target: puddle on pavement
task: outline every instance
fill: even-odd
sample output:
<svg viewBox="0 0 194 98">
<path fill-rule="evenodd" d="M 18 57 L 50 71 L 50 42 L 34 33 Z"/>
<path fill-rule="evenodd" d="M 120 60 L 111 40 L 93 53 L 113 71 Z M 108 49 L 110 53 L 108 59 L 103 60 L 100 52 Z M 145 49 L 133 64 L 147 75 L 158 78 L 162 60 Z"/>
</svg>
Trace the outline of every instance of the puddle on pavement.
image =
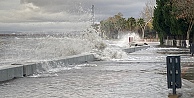
<svg viewBox="0 0 194 98">
<path fill-rule="evenodd" d="M 186 79 L 194 83 L 194 64 L 184 64 L 182 68 L 182 78 Z"/>
</svg>

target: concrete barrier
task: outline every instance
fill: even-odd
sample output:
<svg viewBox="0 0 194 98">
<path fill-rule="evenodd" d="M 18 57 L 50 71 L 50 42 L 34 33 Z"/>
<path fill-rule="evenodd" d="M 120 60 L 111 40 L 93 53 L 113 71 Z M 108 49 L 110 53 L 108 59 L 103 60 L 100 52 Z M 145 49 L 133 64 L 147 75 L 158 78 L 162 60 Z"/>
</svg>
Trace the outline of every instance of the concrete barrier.
<svg viewBox="0 0 194 98">
<path fill-rule="evenodd" d="M 127 48 L 129 49 L 124 49 L 122 50 L 128 53 L 130 53 L 135 52 L 135 48 Z"/>
<path fill-rule="evenodd" d="M 138 51 L 144 49 L 151 47 L 149 46 L 135 46 L 137 47 L 126 48 L 128 49 L 124 49 L 122 50 L 128 53 L 130 53 Z"/>
<path fill-rule="evenodd" d="M 0 82 L 10 80 L 14 78 L 18 78 L 23 77 L 23 66 L 21 65 L 3 65 L 5 66 L 0 66 Z"/>
<path fill-rule="evenodd" d="M 23 77 L 23 65 L 16 65 L 14 68 L 14 78 L 19 78 Z"/>
<path fill-rule="evenodd" d="M 47 70 L 59 67 L 63 67 L 74 64 L 79 64 L 88 62 L 96 60 L 93 54 L 79 54 L 81 55 L 69 56 L 65 58 L 51 61 L 35 62 L 20 64 L 12 65 L 8 65 L 0 66 L 0 82 L 1 82 L 13 79 L 14 78 L 20 78 L 26 76 L 32 75 L 36 73 L 42 72 L 43 71 L 47 71 Z M 148 48 L 150 46 L 137 46 L 132 48 L 124 49 L 122 50 L 128 53 L 130 53 L 141 50 L 142 49 Z"/>
<path fill-rule="evenodd" d="M 81 64 L 87 62 L 94 61 L 95 59 L 94 55 L 92 54 L 83 54 L 85 55 L 81 55 L 69 56 L 65 58 L 57 60 L 50 61 L 46 61 L 38 63 L 25 65 L 24 70 L 25 75 L 27 76 L 31 75 L 35 73 L 39 73 L 43 71 L 47 71 L 54 68 L 60 67 L 64 67 L 70 65 Z"/>
<path fill-rule="evenodd" d="M 80 55 L 70 56 L 63 59 L 55 60 L 51 61 L 47 61 L 36 63 L 30 62 L 32 63 L 27 63 L 19 65 L 6 65 L 0 66 L 0 82 L 6 81 L 10 80 L 14 78 L 20 78 L 26 76 L 32 75 L 39 72 L 49 70 L 47 69 L 55 68 L 61 66 L 66 66 L 74 64 L 79 64 L 87 62 L 94 61 L 95 59 L 94 55 L 93 54 L 89 54 L 83 55 L 84 54 Z"/>
<path fill-rule="evenodd" d="M 37 71 L 37 64 L 35 63 L 31 63 L 33 64 L 24 64 L 23 67 L 23 76 L 28 76 L 33 74 L 37 72 L 36 69 Z"/>
</svg>

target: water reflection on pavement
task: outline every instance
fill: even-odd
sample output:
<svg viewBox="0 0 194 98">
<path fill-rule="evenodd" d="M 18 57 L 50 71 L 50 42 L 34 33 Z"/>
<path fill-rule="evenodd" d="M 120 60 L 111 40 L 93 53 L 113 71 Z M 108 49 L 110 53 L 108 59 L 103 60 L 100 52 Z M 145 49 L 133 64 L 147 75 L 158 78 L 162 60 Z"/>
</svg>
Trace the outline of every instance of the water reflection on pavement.
<svg viewBox="0 0 194 98">
<path fill-rule="evenodd" d="M 167 83 L 166 74 L 159 74 L 166 71 L 166 65 L 165 61 L 166 54 L 156 54 L 157 48 L 148 48 L 150 49 L 140 51 L 133 53 L 129 54 L 129 60 L 105 61 L 91 62 L 91 63 L 80 65 L 75 65 L 74 68 L 67 70 L 62 70 L 58 72 L 41 74 L 38 76 L 18 79 L 8 82 L 1 84 L 0 89 L 0 93 L 2 98 L 43 98 L 41 97 L 50 98 L 167 98 L 168 94 L 173 91 L 167 89 Z M 193 88 L 183 82 L 183 87 L 176 92 L 181 93 L 184 95 L 180 98 L 194 98 Z M 52 75 L 56 73 L 58 75 Z"/>
</svg>

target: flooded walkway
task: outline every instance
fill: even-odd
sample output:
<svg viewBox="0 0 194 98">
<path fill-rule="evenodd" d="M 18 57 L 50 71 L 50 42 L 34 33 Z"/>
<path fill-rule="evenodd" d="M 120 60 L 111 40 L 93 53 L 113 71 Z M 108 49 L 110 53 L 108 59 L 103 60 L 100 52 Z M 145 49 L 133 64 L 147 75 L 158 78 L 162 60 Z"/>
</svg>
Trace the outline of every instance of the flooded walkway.
<svg viewBox="0 0 194 98">
<path fill-rule="evenodd" d="M 18 79 L 4 83 L 0 85 L 0 92 L 1 98 L 43 98 L 41 97 L 50 98 L 167 98 L 168 94 L 172 92 L 171 90 L 167 89 L 167 82 L 166 75 L 160 73 L 165 73 L 166 69 L 166 64 L 165 59 L 168 54 L 160 54 L 156 52 L 163 48 L 156 48 L 152 47 L 148 49 L 132 53 L 127 56 L 129 56 L 127 60 L 98 61 L 80 65 L 72 65 L 68 68 L 59 68 L 52 71 L 29 77 Z M 178 93 L 182 93 L 182 98 L 194 98 L 194 88 L 187 84 L 189 82 L 183 82 L 183 87 L 176 92 Z M 183 56 L 183 62 L 194 58 L 190 58 Z"/>
</svg>

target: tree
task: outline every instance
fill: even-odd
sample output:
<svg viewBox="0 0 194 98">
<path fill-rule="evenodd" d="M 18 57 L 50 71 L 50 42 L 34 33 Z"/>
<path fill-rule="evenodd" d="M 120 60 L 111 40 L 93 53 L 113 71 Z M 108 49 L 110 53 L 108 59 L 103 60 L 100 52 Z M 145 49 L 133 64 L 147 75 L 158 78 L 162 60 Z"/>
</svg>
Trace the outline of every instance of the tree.
<svg viewBox="0 0 194 98">
<path fill-rule="evenodd" d="M 157 6 L 155 7 L 154 12 L 153 25 L 154 29 L 158 32 L 160 40 L 160 44 L 164 45 L 163 44 L 163 40 L 164 36 L 168 35 L 165 33 L 169 31 L 168 30 L 164 28 L 166 28 L 167 27 L 164 22 L 165 20 L 163 16 L 163 11 L 162 11 L 164 4 L 164 2 L 162 2 L 159 0 L 157 0 L 156 3 Z"/>
<path fill-rule="evenodd" d="M 125 18 L 120 19 L 119 21 L 121 25 L 120 26 L 120 30 L 118 31 L 126 31 L 127 29 L 127 23 Z"/>
<path fill-rule="evenodd" d="M 162 45 L 163 42 L 162 41 L 164 37 L 169 36 L 173 36 L 175 37 L 180 35 L 183 36 L 185 35 L 184 30 L 185 32 L 185 28 L 187 28 L 187 25 L 183 19 L 177 19 L 173 12 L 174 9 L 172 5 L 171 0 L 156 0 L 156 3 L 158 5 L 154 8 L 154 12 L 153 25 L 154 29 L 158 32 L 161 42 Z"/>
<path fill-rule="evenodd" d="M 127 27 L 130 31 L 134 31 L 134 30 L 136 26 L 136 19 L 132 17 L 128 18 L 128 20 L 126 21 L 126 25 Z"/>
<path fill-rule="evenodd" d="M 141 14 L 141 18 L 142 18 L 147 22 L 152 20 L 154 11 L 155 1 L 156 0 L 150 0 L 145 3 L 145 7 L 143 9 L 140 14 Z"/>
<path fill-rule="evenodd" d="M 140 17 L 138 25 L 141 27 L 142 31 L 143 35 L 142 33 L 142 38 L 143 40 L 145 33 L 144 35 L 145 29 L 147 25 L 152 23 L 153 14 L 154 12 L 155 0 L 150 0 L 145 4 L 145 8 L 144 6 L 143 11 L 141 11 L 140 15 L 141 13 L 141 19 Z M 142 20 L 143 18 L 144 22 L 143 24 Z"/>
<path fill-rule="evenodd" d="M 194 1 L 192 0 L 173 0 L 173 5 L 175 9 L 174 8 L 174 12 L 176 16 L 176 18 L 181 19 L 183 19 L 187 21 L 188 27 L 187 31 L 187 35 L 186 39 L 189 40 L 190 38 L 190 34 L 192 30 L 194 23 Z"/>
<path fill-rule="evenodd" d="M 119 31 L 123 29 L 121 28 L 123 23 L 124 23 L 123 18 L 124 20 L 123 15 L 123 14 L 119 12 L 117 15 L 114 15 L 114 21 L 115 19 L 114 23 L 118 31 L 119 29 Z"/>
<path fill-rule="evenodd" d="M 121 13 L 119 13 L 113 16 L 114 17 L 109 17 L 109 18 L 100 22 L 100 26 L 102 34 L 103 35 L 105 35 L 109 38 L 114 38 L 112 37 L 117 38 L 114 36 L 118 35 L 119 30 L 120 31 L 134 31 L 136 27 L 136 19 L 132 17 L 127 19 L 127 21 L 124 17 L 123 19 L 123 14 Z"/>
<path fill-rule="evenodd" d="M 142 39 L 144 39 L 144 33 L 145 35 L 144 31 L 145 33 L 146 24 L 143 18 L 139 18 L 137 21 L 137 23 L 140 27 L 142 31 Z"/>
<path fill-rule="evenodd" d="M 124 20 L 122 13 L 117 13 L 119 14 L 114 15 L 114 17 L 110 17 L 106 20 L 101 21 L 100 24 L 102 35 L 107 35 L 105 36 L 109 39 L 116 39 L 118 36 L 118 31 L 122 30 L 122 28 L 121 28 L 124 23 L 123 18 Z"/>
</svg>

